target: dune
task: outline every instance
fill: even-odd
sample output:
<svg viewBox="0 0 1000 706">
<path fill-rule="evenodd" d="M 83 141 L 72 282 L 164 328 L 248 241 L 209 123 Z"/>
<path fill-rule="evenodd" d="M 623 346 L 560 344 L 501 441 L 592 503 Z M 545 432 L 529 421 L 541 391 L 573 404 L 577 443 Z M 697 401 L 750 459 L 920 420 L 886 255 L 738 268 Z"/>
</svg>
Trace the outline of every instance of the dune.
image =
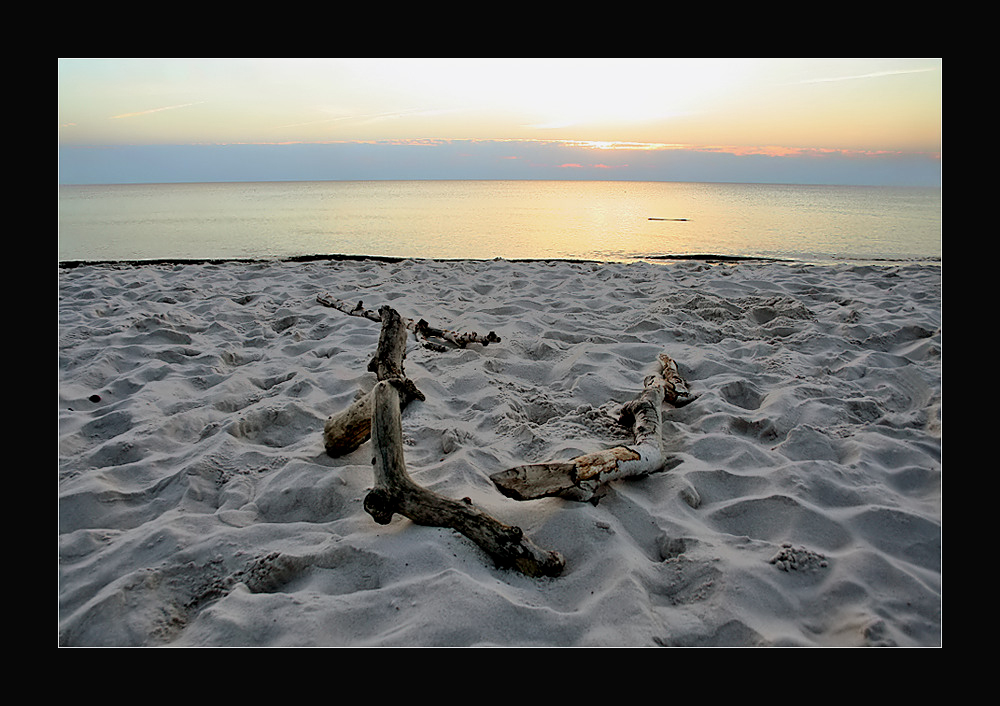
<svg viewBox="0 0 1000 706">
<path fill-rule="evenodd" d="M 83 264 L 58 270 L 58 645 L 63 646 L 522 647 L 863 646 L 935 647 L 941 645 L 941 269 L 935 266 L 783 263 L 345 260 Z M 560 576 L 534 577 L 495 564 L 479 546 L 451 528 L 419 526 L 403 516 L 377 525 L 362 505 L 373 483 L 371 441 L 336 459 L 324 452 L 323 424 L 376 384 L 367 366 L 379 340 L 380 324 L 323 306 L 316 298 L 325 294 L 459 331 L 496 332 L 501 342 L 435 351 L 410 338 L 406 372 L 425 396 L 402 411 L 406 468 L 416 483 L 441 495 L 470 502 L 566 560 Z M 676 361 L 696 400 L 684 406 L 663 405 L 662 446 L 673 462 L 659 472 L 611 482 L 597 503 L 551 497 L 522 501 L 500 494 L 490 475 L 523 464 L 559 461 L 630 442 L 617 411 L 639 393 L 662 352 Z"/>
</svg>

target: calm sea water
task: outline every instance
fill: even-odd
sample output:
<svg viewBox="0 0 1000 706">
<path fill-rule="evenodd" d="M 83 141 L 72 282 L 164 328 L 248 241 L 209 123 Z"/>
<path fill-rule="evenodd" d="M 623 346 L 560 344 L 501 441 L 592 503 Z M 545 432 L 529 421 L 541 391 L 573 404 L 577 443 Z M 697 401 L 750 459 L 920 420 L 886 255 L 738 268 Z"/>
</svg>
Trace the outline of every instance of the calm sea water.
<svg viewBox="0 0 1000 706">
<path fill-rule="evenodd" d="M 62 186 L 59 195 L 59 260 L 106 260 L 268 258 L 334 254 L 429 258 L 567 258 L 621 260 L 703 254 L 819 262 L 846 260 L 941 262 L 941 189 L 913 188 L 638 182 L 402 181 L 398 182 L 309 182 Z"/>
</svg>

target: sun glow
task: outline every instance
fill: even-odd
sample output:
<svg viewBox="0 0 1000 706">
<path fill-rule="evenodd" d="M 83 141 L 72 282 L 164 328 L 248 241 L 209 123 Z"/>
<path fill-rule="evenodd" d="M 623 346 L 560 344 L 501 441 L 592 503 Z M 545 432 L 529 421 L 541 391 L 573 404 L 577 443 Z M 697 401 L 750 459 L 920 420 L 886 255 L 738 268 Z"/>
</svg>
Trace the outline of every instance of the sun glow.
<svg viewBox="0 0 1000 706">
<path fill-rule="evenodd" d="M 423 58 L 419 59 L 67 60 L 60 62 L 59 109 L 66 140 L 139 143 L 246 141 L 309 141 L 437 138 L 446 139 L 557 139 L 593 143 L 596 149 L 649 149 L 644 145 L 715 144 L 885 148 L 874 143 L 888 135 L 905 133 L 908 139 L 940 139 L 940 60 L 915 61 L 703 59 L 490 59 Z"/>
<path fill-rule="evenodd" d="M 653 162 L 674 164 L 699 155 L 762 156 L 802 161 L 826 155 L 834 158 L 885 155 L 939 156 L 941 147 L 941 59 L 527 59 L 456 58 L 366 59 L 81 59 L 60 61 L 58 104 L 61 148 L 222 146 L 344 146 L 339 154 L 361 154 L 348 146 L 398 146 L 402 150 L 425 146 L 418 159 L 470 163 L 471 156 L 458 152 L 469 144 L 483 165 L 500 160 L 543 166 L 578 164 L 604 170 L 643 165 L 645 179 L 663 172 L 649 170 Z"/>
</svg>

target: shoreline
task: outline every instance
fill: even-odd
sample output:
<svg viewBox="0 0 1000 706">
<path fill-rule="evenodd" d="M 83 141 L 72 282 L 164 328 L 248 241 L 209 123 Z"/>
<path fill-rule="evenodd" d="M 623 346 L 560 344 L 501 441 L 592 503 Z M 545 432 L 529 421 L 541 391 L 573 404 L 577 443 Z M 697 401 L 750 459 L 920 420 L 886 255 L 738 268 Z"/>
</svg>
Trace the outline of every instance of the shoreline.
<svg viewBox="0 0 1000 706">
<path fill-rule="evenodd" d="M 60 646 L 536 646 L 871 646 L 938 647 L 942 643 L 941 267 L 789 267 L 787 262 L 740 261 L 738 268 L 690 258 L 666 269 L 651 263 L 531 260 L 430 260 L 312 255 L 306 259 L 112 262 L 59 265 L 58 522 L 58 642 Z M 409 403 L 402 413 L 403 459 L 414 482 L 445 497 L 466 501 L 567 560 L 560 577 L 537 579 L 495 565 L 483 551 L 455 530 L 417 525 L 399 515 L 381 526 L 363 508 L 373 482 L 371 441 L 337 459 L 324 453 L 323 423 L 376 384 L 367 367 L 381 335 L 379 323 L 320 305 L 320 294 L 378 309 L 387 303 L 404 316 L 458 332 L 495 330 L 499 342 L 436 351 L 408 338 L 405 372 L 426 398 Z M 660 352 L 671 356 L 697 399 L 683 406 L 662 405 L 662 450 L 670 462 L 646 476 L 612 481 L 596 504 L 554 496 L 522 502 L 499 493 L 490 475 L 519 465 L 563 461 L 632 442 L 617 420 L 622 405 L 637 397 Z M 145 264 L 214 265 L 156 269 Z"/>
<path fill-rule="evenodd" d="M 586 263 L 623 263 L 643 261 L 673 262 L 740 263 L 828 264 L 870 263 L 892 265 L 918 265 L 941 266 L 942 258 L 917 258 L 906 260 L 883 258 L 870 258 L 858 259 L 834 258 L 827 262 L 756 256 L 742 256 L 705 253 L 701 254 L 647 255 L 611 260 L 587 258 L 554 258 L 548 257 L 526 258 L 424 258 L 393 256 L 340 254 L 319 254 L 263 258 L 241 257 L 198 258 L 99 259 L 91 260 L 58 260 L 60 270 L 92 265 L 173 265 L 234 263 L 239 264 L 255 264 L 277 262 L 369 261 L 388 263 L 396 263 L 408 261 L 448 262 L 485 262 L 502 261 L 514 263 L 545 262 Z"/>
</svg>

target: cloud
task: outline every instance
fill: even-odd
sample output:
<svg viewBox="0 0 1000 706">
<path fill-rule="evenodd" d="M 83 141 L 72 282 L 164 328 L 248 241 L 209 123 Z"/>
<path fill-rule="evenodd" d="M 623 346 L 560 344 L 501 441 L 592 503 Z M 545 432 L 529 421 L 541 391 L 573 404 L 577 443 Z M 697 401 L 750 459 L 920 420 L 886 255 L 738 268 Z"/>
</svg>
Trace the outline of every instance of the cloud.
<svg viewBox="0 0 1000 706">
<path fill-rule="evenodd" d="M 127 113 L 113 116 L 109 119 L 122 119 L 135 117 L 166 111 L 180 109 L 202 104 L 204 101 L 197 102 L 166 106 L 135 112 Z"/>
<path fill-rule="evenodd" d="M 516 140 L 446 140 L 428 139 L 360 142 L 171 145 L 60 149 L 60 183 L 69 184 L 201 182 L 208 181 L 316 181 L 461 179 L 496 180 L 595 179 L 599 180 L 901 185 L 930 186 L 940 185 L 940 159 L 936 155 L 776 149 L 740 150 L 735 148 L 662 145 L 640 150 L 636 144 L 624 144 L 629 149 L 614 149 L 607 143 Z"/>
<path fill-rule="evenodd" d="M 922 73 L 938 70 L 934 68 L 921 68 L 919 69 L 912 69 L 888 70 L 872 72 L 861 74 L 803 79 L 787 85 L 795 85 L 846 81 L 850 81 L 884 77 L 898 75 Z"/>
</svg>

